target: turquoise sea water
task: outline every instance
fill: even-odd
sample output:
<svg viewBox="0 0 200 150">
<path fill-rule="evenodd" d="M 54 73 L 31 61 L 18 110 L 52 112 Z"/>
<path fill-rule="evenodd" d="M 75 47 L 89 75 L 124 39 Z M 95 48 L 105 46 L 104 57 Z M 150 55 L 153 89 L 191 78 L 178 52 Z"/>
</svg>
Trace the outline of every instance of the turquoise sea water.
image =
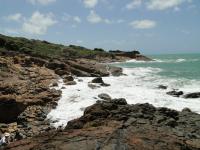
<svg viewBox="0 0 200 150">
<path fill-rule="evenodd" d="M 170 54 L 166 55 L 150 55 L 149 57 L 155 60 L 156 61 L 148 62 L 140 62 L 130 61 L 126 63 L 117 64 L 120 65 L 118 66 L 129 68 L 142 67 L 146 67 L 159 68 L 163 70 L 157 74 L 161 75 L 162 77 L 177 78 L 181 79 L 182 78 L 194 80 L 200 80 L 200 54 Z"/>
<path fill-rule="evenodd" d="M 176 54 L 172 55 L 156 55 L 148 56 L 155 60 L 154 61 L 148 62 L 144 62 L 132 60 L 122 63 L 115 63 L 111 65 L 121 66 L 123 69 L 123 73 L 127 75 L 116 77 L 112 76 L 106 77 L 102 77 L 104 82 L 111 85 L 107 87 L 102 87 L 94 89 L 89 88 L 88 83 L 94 78 L 90 77 L 84 77 L 75 79 L 78 84 L 71 86 L 65 86 L 62 80 L 59 83 L 59 87 L 62 91 L 62 97 L 59 101 L 56 109 L 52 110 L 48 116 L 50 119 L 59 121 L 54 124 L 56 127 L 60 125 L 66 125 L 68 121 L 76 118 L 82 116 L 84 108 L 93 104 L 98 100 L 99 100 L 98 95 L 102 93 L 107 93 L 113 98 L 125 98 L 129 104 L 144 103 L 148 103 L 152 104 L 157 107 L 166 107 L 177 110 L 181 111 L 185 107 L 192 109 L 191 110 L 200 114 L 200 98 L 192 99 L 185 99 L 184 96 L 186 94 L 196 92 L 200 92 L 200 54 Z M 182 91 L 185 94 L 179 97 L 174 97 L 166 93 L 175 89 Z M 167 86 L 167 89 L 158 89 L 159 85 L 163 85 Z M 80 78 L 83 82 L 78 82 Z M 64 86 L 67 88 L 60 88 Z"/>
</svg>

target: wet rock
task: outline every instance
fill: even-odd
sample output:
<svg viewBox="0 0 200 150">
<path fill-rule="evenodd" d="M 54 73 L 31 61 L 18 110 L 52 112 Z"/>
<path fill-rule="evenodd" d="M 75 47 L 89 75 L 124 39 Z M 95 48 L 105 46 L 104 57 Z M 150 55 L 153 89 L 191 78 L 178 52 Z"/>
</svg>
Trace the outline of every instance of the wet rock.
<svg viewBox="0 0 200 150">
<path fill-rule="evenodd" d="M 98 97 L 104 100 L 111 100 L 111 98 L 108 94 L 102 93 L 103 94 L 99 94 Z"/>
<path fill-rule="evenodd" d="M 200 98 L 200 92 L 194 92 L 196 93 L 191 93 L 184 95 L 184 98 Z"/>
<path fill-rule="evenodd" d="M 92 89 L 96 89 L 101 87 L 97 85 L 92 83 L 88 83 L 88 87 Z"/>
<path fill-rule="evenodd" d="M 178 97 L 184 94 L 183 91 L 174 91 L 176 90 L 167 92 L 167 94 L 175 97 Z"/>
<path fill-rule="evenodd" d="M 57 84 L 59 83 L 56 82 L 52 83 L 53 88 L 54 87 L 57 87 L 59 85 Z"/>
<path fill-rule="evenodd" d="M 98 78 L 94 78 L 91 82 L 92 83 L 96 83 L 101 85 L 102 86 L 106 86 L 104 87 L 109 86 L 110 86 L 110 84 L 104 83 L 103 79 L 100 77 L 96 77 Z"/>
<path fill-rule="evenodd" d="M 160 85 L 159 84 L 158 89 L 167 89 L 168 87 L 164 85 Z"/>
<path fill-rule="evenodd" d="M 83 82 L 83 80 L 82 79 L 78 79 L 78 82 Z"/>
<path fill-rule="evenodd" d="M 64 82 L 73 81 L 74 81 L 74 78 L 70 75 L 65 75 L 63 76 Z"/>
<path fill-rule="evenodd" d="M 112 76 L 119 76 L 123 75 L 123 73 L 122 68 L 110 66 L 109 68 L 109 72 L 110 71 Z"/>
<path fill-rule="evenodd" d="M 76 85 L 77 84 L 76 81 L 69 81 L 64 84 L 66 85 Z"/>
<path fill-rule="evenodd" d="M 96 77 L 98 78 L 94 78 L 91 82 L 92 83 L 98 83 L 103 84 L 104 82 L 102 78 L 100 77 Z"/>
<path fill-rule="evenodd" d="M 34 150 L 38 149 L 43 150 L 51 148 L 64 150 L 65 149 L 82 149 L 84 150 L 97 148 L 97 146 L 101 149 L 113 149 L 113 147 L 121 149 L 137 149 L 135 150 L 147 149 L 151 150 L 158 149 L 162 149 L 169 150 L 174 149 L 181 150 L 183 149 L 196 150 L 200 148 L 199 142 L 200 138 L 199 126 L 200 122 L 200 115 L 190 112 L 191 113 L 179 112 L 166 108 L 156 108 L 149 104 L 142 104 L 130 105 L 126 103 L 125 99 L 115 99 L 110 101 L 100 101 L 93 105 L 86 108 L 82 117 L 68 122 L 67 127 L 63 130 L 57 131 L 47 130 L 47 132 L 34 138 L 11 143 L 7 148 L 11 150 L 28 148 Z"/>
</svg>

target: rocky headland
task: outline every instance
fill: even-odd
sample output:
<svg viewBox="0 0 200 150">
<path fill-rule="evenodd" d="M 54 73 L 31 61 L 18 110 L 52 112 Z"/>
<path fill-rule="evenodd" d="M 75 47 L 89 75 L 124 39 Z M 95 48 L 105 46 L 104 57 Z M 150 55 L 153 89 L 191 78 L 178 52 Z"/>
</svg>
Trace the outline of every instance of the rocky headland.
<svg viewBox="0 0 200 150">
<path fill-rule="evenodd" d="M 56 129 L 50 125 L 50 121 L 47 119 L 47 115 L 51 110 L 56 108 L 58 101 L 63 93 L 55 88 L 59 85 L 57 82 L 61 77 L 67 86 L 76 84 L 74 77 L 97 77 L 87 85 L 93 89 L 96 82 L 101 86 L 109 86 L 109 84 L 103 82 L 102 77 L 111 75 L 116 76 L 122 75 L 122 69 L 118 67 L 110 66 L 104 63 L 125 61 L 132 59 L 147 61 L 151 61 L 151 59 L 142 55 L 138 51 L 124 52 L 119 50 L 107 52 L 102 49 L 96 48 L 92 50 L 82 47 L 73 45 L 67 46 L 50 43 L 46 41 L 30 40 L 23 38 L 11 37 L 0 35 L 0 135 L 6 133 L 10 133 L 10 143 L 5 146 L 1 146 L 0 149 L 20 150 L 39 149 L 68 149 L 72 150 L 79 149 L 148 149 L 166 149 L 195 150 L 200 148 L 200 115 L 193 113 L 189 109 L 185 109 L 181 112 L 164 108 L 156 108 L 149 104 L 128 105 L 125 99 L 112 99 L 110 95 L 104 94 L 98 95 L 102 100 L 91 106 L 86 108 L 83 116 L 75 120 L 70 121 L 64 129 Z M 194 97 L 200 93 L 196 93 L 196 95 L 187 95 L 187 97 Z"/>
</svg>

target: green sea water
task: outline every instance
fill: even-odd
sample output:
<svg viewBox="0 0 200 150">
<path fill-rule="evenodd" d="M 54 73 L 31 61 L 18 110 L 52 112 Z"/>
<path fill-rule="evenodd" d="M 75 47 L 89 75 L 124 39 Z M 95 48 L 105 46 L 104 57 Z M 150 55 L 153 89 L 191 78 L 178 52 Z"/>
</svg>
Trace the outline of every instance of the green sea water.
<svg viewBox="0 0 200 150">
<path fill-rule="evenodd" d="M 118 66 L 129 68 L 142 67 L 146 68 L 144 67 L 160 68 L 162 71 L 158 73 L 160 75 L 164 77 L 175 78 L 181 78 L 193 80 L 200 80 L 200 54 L 168 54 L 166 55 L 150 55 L 149 57 L 153 59 L 155 61 L 147 62 L 131 61 L 124 63 L 117 64 L 120 65 Z"/>
</svg>

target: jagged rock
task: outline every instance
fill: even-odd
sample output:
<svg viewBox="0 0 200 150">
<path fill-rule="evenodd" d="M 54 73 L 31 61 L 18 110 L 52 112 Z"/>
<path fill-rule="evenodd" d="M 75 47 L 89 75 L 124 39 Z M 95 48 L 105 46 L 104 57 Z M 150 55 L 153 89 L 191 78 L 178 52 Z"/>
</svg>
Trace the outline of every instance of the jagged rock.
<svg viewBox="0 0 200 150">
<path fill-rule="evenodd" d="M 34 150 L 58 149 L 62 150 L 67 149 L 73 150 L 80 149 L 86 150 L 99 149 L 103 149 L 107 150 L 112 149 L 133 149 L 137 150 L 146 149 L 150 150 L 159 149 L 171 150 L 172 149 L 181 150 L 185 149 L 194 150 L 200 149 L 200 134 L 199 129 L 200 119 L 200 115 L 192 112 L 177 112 L 177 111 L 165 108 L 156 108 L 148 103 L 144 104 L 128 105 L 124 99 L 116 99 L 109 101 L 101 101 L 93 105 L 86 108 L 82 117 L 68 122 L 68 124 L 64 130 L 56 131 L 51 130 L 43 134 L 33 138 L 15 142 L 6 147 L 7 150 L 14 150 L 18 149 L 29 150 L 29 149 Z"/>
<path fill-rule="evenodd" d="M 184 94 L 183 91 L 178 91 L 172 90 L 174 91 L 167 92 L 167 94 L 173 96 L 178 97 Z"/>
<path fill-rule="evenodd" d="M 200 92 L 195 92 L 197 93 L 191 93 L 184 95 L 184 98 L 200 98 Z"/>
<path fill-rule="evenodd" d="M 94 78 L 91 82 L 92 83 L 97 83 L 101 85 L 102 86 L 110 86 L 110 84 L 104 83 L 103 79 L 100 77 L 96 77 L 98 78 Z"/>
</svg>

